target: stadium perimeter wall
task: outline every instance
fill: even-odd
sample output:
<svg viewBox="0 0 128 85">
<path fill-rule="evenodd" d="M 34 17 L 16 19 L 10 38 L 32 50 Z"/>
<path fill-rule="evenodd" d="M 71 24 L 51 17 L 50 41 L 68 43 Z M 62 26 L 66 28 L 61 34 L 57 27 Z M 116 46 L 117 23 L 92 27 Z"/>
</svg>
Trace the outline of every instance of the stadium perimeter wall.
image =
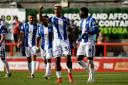
<svg viewBox="0 0 128 85">
<path fill-rule="evenodd" d="M 107 57 L 95 57 L 94 59 L 95 71 L 98 72 L 128 72 L 128 58 L 123 58 Z M 20 71 L 24 71 L 28 70 L 27 66 L 27 62 L 26 58 L 20 57 L 22 58 L 7 58 L 7 59 L 9 63 L 10 69 L 13 70 Z M 45 67 L 44 60 L 41 58 L 37 58 L 36 66 L 36 70 L 41 71 L 45 69 Z M 73 64 L 73 70 L 76 71 L 84 71 L 84 69 L 80 66 L 79 65 L 77 62 L 77 61 L 76 57 L 74 57 L 72 58 Z M 63 70 L 67 70 L 65 69 L 67 68 L 65 62 L 65 58 L 62 58 L 61 65 Z M 54 70 L 55 70 L 55 62 L 54 64 L 55 59 L 53 57 L 52 61 L 51 65 L 52 65 L 51 69 Z M 2 62 L 0 62 L 0 71 L 4 71 L 4 69 L 2 65 Z M 86 57 L 84 60 L 85 61 L 87 61 Z"/>
</svg>

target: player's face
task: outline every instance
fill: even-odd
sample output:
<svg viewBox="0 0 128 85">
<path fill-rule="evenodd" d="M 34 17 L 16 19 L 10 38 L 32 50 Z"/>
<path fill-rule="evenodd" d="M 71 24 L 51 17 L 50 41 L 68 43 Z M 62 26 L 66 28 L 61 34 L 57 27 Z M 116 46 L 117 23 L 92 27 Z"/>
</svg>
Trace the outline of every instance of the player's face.
<svg viewBox="0 0 128 85">
<path fill-rule="evenodd" d="M 33 23 L 33 16 L 29 15 L 28 17 L 28 21 L 31 23 Z"/>
<path fill-rule="evenodd" d="M 44 24 L 48 24 L 48 19 L 44 17 L 42 17 L 42 23 Z"/>
<path fill-rule="evenodd" d="M 80 12 L 79 14 L 80 18 L 84 18 L 85 17 L 85 13 L 81 11 Z"/>
<path fill-rule="evenodd" d="M 13 20 L 18 21 L 18 17 L 14 17 L 16 18 Z"/>
<path fill-rule="evenodd" d="M 54 11 L 56 15 L 56 16 L 60 16 L 61 14 L 62 8 L 57 6 L 55 8 L 54 6 Z"/>
</svg>

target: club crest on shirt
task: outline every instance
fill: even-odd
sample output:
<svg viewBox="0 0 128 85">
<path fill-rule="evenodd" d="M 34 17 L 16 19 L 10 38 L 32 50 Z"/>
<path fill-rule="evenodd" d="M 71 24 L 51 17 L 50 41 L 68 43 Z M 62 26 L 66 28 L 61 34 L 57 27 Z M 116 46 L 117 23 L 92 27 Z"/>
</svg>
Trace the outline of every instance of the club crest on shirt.
<svg viewBox="0 0 128 85">
<path fill-rule="evenodd" d="M 49 32 L 52 32 L 52 29 L 49 29 Z"/>
</svg>

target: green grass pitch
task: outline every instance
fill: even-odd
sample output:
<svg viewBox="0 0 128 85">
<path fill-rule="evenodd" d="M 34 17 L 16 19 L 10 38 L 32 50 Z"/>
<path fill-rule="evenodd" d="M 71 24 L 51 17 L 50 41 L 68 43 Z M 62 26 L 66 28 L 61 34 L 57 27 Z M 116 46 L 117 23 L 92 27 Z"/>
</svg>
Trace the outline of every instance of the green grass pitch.
<svg viewBox="0 0 128 85">
<path fill-rule="evenodd" d="M 96 73 L 95 78 L 96 76 L 96 82 L 92 84 L 89 84 L 85 81 L 87 81 L 87 77 L 88 77 L 87 73 L 83 72 L 73 72 L 74 80 L 74 82 L 73 83 L 69 83 L 67 77 L 67 73 L 65 72 L 63 72 L 62 75 L 63 82 L 60 85 L 128 85 L 128 73 L 126 72 L 112 72 L 108 73 L 110 72 L 105 73 L 107 72 L 102 73 L 104 72 L 100 73 L 101 72 Z M 10 78 L 4 78 L 4 72 L 0 72 L 0 85 L 59 85 L 57 84 L 55 83 L 56 77 L 55 73 L 54 71 L 50 80 L 46 80 L 43 78 L 44 72 L 36 72 L 36 77 L 32 79 L 30 78 L 29 77 L 29 73 L 26 71 L 18 72 L 20 71 L 12 71 L 12 77 Z"/>
</svg>

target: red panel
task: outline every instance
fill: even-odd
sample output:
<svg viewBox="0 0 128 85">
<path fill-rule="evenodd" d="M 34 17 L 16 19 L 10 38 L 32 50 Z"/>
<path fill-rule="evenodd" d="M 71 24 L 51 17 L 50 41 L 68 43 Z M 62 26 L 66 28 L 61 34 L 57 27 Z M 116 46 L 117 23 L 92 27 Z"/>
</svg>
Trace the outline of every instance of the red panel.
<svg viewBox="0 0 128 85">
<path fill-rule="evenodd" d="M 99 72 L 128 72 L 128 58 L 120 58 L 104 57 L 96 57 L 95 59 L 94 57 L 95 70 Z M 26 65 L 27 67 L 26 62 L 26 58 L 7 58 L 8 61 L 10 65 L 10 69 L 13 65 L 13 70 L 27 70 L 26 67 L 27 69 Z M 77 62 L 77 61 L 76 57 L 74 57 L 72 58 L 73 64 L 73 70 L 78 71 L 83 71 L 84 69 L 80 66 L 79 65 Z M 37 70 L 40 70 L 45 69 L 45 65 L 42 58 L 37 58 Z M 62 58 L 61 65 L 62 65 L 62 69 L 65 70 L 66 70 L 65 58 Z M 55 70 L 55 62 L 54 64 L 55 59 L 53 57 L 52 62 L 52 69 Z M 87 60 L 85 57 L 84 61 L 87 62 Z M 14 67 L 17 66 L 16 68 Z M 22 62 L 24 63 L 21 63 Z M 24 65 L 21 65 L 22 64 Z M 20 67 L 21 66 L 23 67 Z M 23 69 L 24 68 L 26 69 Z"/>
</svg>

